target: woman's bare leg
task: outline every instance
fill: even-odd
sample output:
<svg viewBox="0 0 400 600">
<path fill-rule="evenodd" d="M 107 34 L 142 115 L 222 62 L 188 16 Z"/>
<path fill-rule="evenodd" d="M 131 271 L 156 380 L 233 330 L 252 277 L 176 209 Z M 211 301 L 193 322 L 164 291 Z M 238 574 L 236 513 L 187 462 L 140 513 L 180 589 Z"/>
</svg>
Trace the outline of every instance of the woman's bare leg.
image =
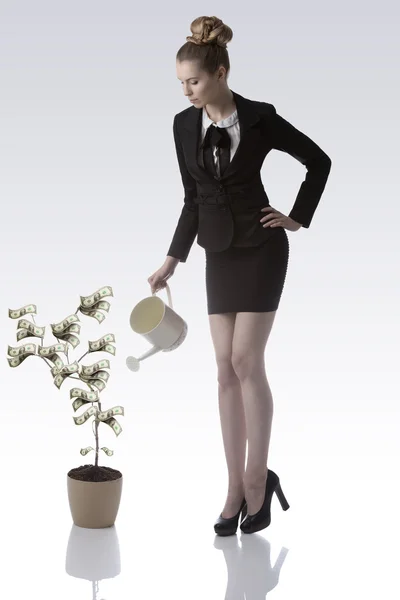
<svg viewBox="0 0 400 600">
<path fill-rule="evenodd" d="M 247 465 L 244 477 L 245 494 L 248 508 L 248 514 L 254 514 L 259 511 L 264 501 L 267 470 L 267 464 L 273 413 L 273 399 L 266 375 L 264 357 L 265 348 L 275 317 L 276 311 L 259 313 L 249 312 L 237 313 L 236 317 L 232 349 L 232 363 L 241 385 L 247 433 L 248 447 Z"/>
<path fill-rule="evenodd" d="M 238 512 L 244 496 L 244 486 L 243 479 L 245 468 L 246 444 L 246 430 L 242 396 L 240 382 L 233 368 L 231 360 L 232 354 L 232 343 L 235 325 L 236 313 L 209 314 L 210 329 L 214 346 L 218 372 L 218 392 L 219 408 L 223 441 L 228 471 L 228 490 L 227 499 L 221 515 L 225 518 L 230 518 Z"/>
</svg>

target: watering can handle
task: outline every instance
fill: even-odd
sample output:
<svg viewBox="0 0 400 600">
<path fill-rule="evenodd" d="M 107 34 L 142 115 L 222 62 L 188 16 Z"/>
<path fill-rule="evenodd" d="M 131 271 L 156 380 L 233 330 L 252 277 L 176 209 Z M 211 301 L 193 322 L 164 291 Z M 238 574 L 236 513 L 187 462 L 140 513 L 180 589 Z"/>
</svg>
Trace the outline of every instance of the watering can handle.
<svg viewBox="0 0 400 600">
<path fill-rule="evenodd" d="M 166 282 L 165 287 L 167 291 L 168 301 L 170 307 L 173 308 L 172 298 L 170 289 L 168 284 Z M 158 290 L 154 292 L 153 293 L 152 295 L 155 295 L 159 290 Z"/>
</svg>

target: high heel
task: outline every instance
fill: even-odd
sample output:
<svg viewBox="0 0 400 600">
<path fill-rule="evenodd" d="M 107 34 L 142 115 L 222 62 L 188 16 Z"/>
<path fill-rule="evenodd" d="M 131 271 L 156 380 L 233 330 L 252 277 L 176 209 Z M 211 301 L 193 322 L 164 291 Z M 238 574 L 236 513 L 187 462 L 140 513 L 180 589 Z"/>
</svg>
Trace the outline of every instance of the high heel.
<svg viewBox="0 0 400 600">
<path fill-rule="evenodd" d="M 242 519 L 246 518 L 247 512 L 247 504 L 245 499 L 243 499 L 241 506 L 237 514 L 230 518 L 222 518 L 222 512 L 214 524 L 214 530 L 217 535 L 224 536 L 234 535 L 237 530 L 240 514 L 242 515 Z"/>
<path fill-rule="evenodd" d="M 289 505 L 283 493 L 279 478 L 276 473 L 268 469 L 266 484 L 266 490 L 263 504 L 260 510 L 254 515 L 247 514 L 247 517 L 240 523 L 240 529 L 245 533 L 254 533 L 268 527 L 271 521 L 271 503 L 272 497 L 275 492 L 283 510 L 288 510 Z"/>
</svg>

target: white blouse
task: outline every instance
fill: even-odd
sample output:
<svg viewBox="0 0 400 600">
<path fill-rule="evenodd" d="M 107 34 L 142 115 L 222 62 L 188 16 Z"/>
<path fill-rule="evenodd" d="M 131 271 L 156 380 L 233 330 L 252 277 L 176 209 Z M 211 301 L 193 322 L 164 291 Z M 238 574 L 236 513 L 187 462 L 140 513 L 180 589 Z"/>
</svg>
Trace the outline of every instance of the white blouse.
<svg viewBox="0 0 400 600">
<path fill-rule="evenodd" d="M 203 106 L 202 123 L 202 140 L 204 139 L 207 130 L 209 126 L 217 126 L 223 128 L 227 128 L 227 130 L 231 140 L 230 156 L 230 160 L 232 160 L 240 141 L 240 128 L 237 110 L 236 110 L 228 117 L 215 123 L 209 117 L 205 108 Z M 213 148 L 214 163 L 215 163 L 218 175 L 220 174 L 219 164 L 216 145 Z"/>
</svg>

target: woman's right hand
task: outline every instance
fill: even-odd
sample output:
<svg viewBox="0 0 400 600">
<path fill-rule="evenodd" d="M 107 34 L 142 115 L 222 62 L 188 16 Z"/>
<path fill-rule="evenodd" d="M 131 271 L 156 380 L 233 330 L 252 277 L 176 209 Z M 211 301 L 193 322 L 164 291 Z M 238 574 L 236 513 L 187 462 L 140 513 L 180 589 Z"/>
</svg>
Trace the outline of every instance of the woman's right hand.
<svg viewBox="0 0 400 600">
<path fill-rule="evenodd" d="M 180 262 L 179 259 L 168 258 L 164 265 L 151 275 L 148 279 L 148 281 L 151 286 L 151 292 L 154 293 L 160 289 L 165 288 L 168 279 L 174 274 L 177 264 Z"/>
</svg>

